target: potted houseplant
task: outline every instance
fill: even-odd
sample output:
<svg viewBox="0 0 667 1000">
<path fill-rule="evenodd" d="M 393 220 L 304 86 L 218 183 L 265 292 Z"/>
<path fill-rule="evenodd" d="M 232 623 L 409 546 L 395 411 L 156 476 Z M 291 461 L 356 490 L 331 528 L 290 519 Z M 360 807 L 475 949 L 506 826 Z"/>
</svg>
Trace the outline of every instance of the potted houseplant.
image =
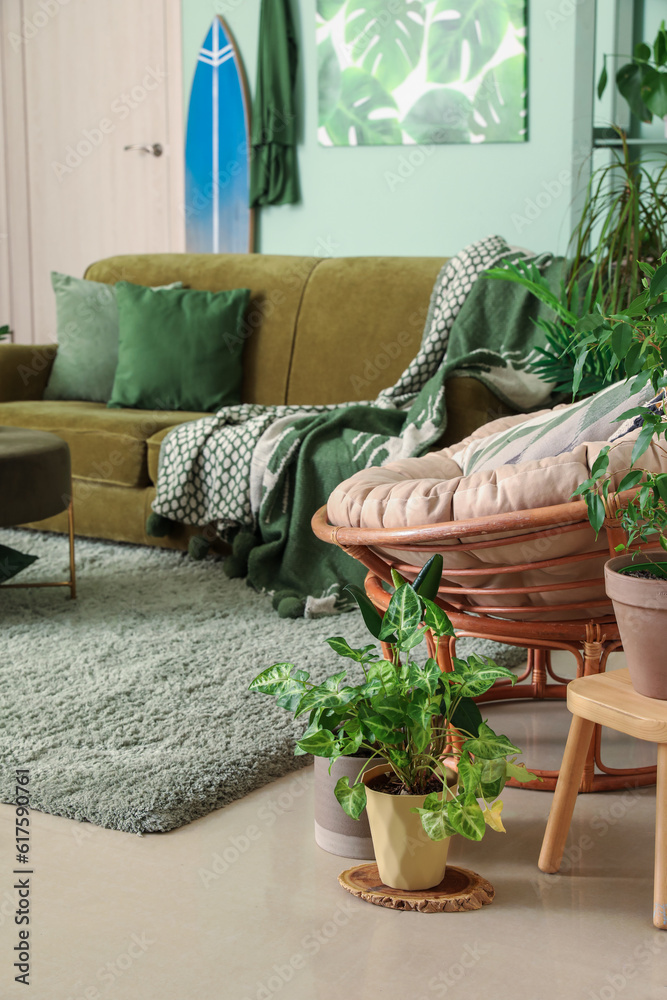
<svg viewBox="0 0 667 1000">
<path fill-rule="evenodd" d="M 592 172 L 579 219 L 569 239 L 568 262 L 559 293 L 555 293 L 538 267 L 528 262 L 505 263 L 486 272 L 486 278 L 514 281 L 524 286 L 552 310 L 553 317 L 541 316 L 537 322 L 546 338 L 529 370 L 554 386 L 554 391 L 572 398 L 576 364 L 583 364 L 577 390 L 582 395 L 592 394 L 625 376 L 623 361 L 613 366 L 614 356 L 609 344 L 598 344 L 596 351 L 588 350 L 591 330 L 595 328 L 600 314 L 613 315 L 628 309 L 642 291 L 642 274 L 637 261 L 656 264 L 667 247 L 667 155 L 638 159 L 621 130 L 617 130 L 621 144 L 610 162 Z"/>
<path fill-rule="evenodd" d="M 667 30 L 663 19 L 652 46 L 642 42 L 636 45 L 630 62 L 622 66 L 616 74 L 616 84 L 620 93 L 627 100 L 632 112 L 642 121 L 651 123 L 653 115 L 665 119 L 665 133 L 667 137 Z M 608 81 L 608 74 L 606 65 L 607 55 L 605 55 L 602 71 L 598 83 L 598 96 L 601 97 Z"/>
<path fill-rule="evenodd" d="M 667 700 L 667 673 L 663 653 L 667 640 L 667 468 L 667 450 L 660 442 L 667 434 L 665 387 L 667 383 L 667 252 L 656 267 L 642 262 L 638 265 L 643 273 L 643 292 L 622 312 L 607 316 L 600 311 L 590 316 L 589 333 L 577 350 L 574 390 L 576 394 L 586 351 L 611 350 L 610 369 L 623 367 L 632 392 L 650 381 L 656 396 L 649 404 L 628 410 L 620 419 L 633 418 L 640 429 L 627 461 L 628 447 L 622 436 L 614 443 L 603 447 L 592 466 L 590 476 L 574 492 L 586 501 L 589 519 L 597 535 L 605 523 L 621 537 L 614 549 L 620 554 L 605 565 L 605 585 L 613 605 L 633 685 L 640 694 Z"/>
<path fill-rule="evenodd" d="M 441 640 L 454 634 L 448 616 L 427 594 L 434 596 L 442 569 L 442 556 L 432 556 L 412 585 L 395 573 L 395 590 L 383 618 L 359 588 L 348 587 L 359 605 L 372 638 L 381 642 L 387 657 L 379 655 L 375 641 L 358 650 L 338 636 L 327 641 L 338 654 L 357 663 L 362 679 L 351 684 L 345 668 L 318 684 L 311 682 L 307 673 L 286 662 L 272 665 L 251 682 L 250 689 L 275 696 L 280 706 L 308 719 L 308 726 L 297 745 L 296 753 L 309 753 L 332 761 L 364 751 L 370 754 L 355 778 L 341 777 L 336 784 L 335 795 L 348 817 L 359 818 L 366 805 L 380 877 L 386 885 L 406 889 L 425 889 L 438 884 L 444 878 L 449 837 L 458 833 L 471 840 L 481 840 L 487 826 L 503 832 L 499 796 L 509 776 L 524 782 L 536 777 L 515 761 L 520 749 L 488 727 L 473 699 L 488 690 L 498 678 L 517 679 L 510 671 L 478 655 L 455 660 L 452 673 L 439 670 L 436 651 Z M 413 653 L 429 633 L 435 654 L 418 663 Z"/>
</svg>

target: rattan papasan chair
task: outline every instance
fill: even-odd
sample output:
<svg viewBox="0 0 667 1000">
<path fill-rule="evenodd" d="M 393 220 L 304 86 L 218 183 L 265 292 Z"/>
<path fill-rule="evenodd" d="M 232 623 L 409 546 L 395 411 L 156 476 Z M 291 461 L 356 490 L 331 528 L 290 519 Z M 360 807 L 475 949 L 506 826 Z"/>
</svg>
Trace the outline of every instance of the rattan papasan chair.
<svg viewBox="0 0 667 1000">
<path fill-rule="evenodd" d="M 367 568 L 366 593 L 381 612 L 389 603 L 392 567 L 411 580 L 434 551 L 442 554 L 444 563 L 438 602 L 450 617 L 458 638 L 469 635 L 527 648 L 529 664 L 514 686 L 500 680 L 481 700 L 565 698 L 568 679 L 558 675 L 551 665 L 551 651 L 563 649 L 575 655 L 577 676 L 604 671 L 609 654 L 621 647 L 617 625 L 603 583 L 603 565 L 624 536 L 615 521 L 607 522 L 597 538 L 589 523 L 584 501 L 570 499 L 575 488 L 586 478 L 602 446 L 613 439 L 611 470 L 617 470 L 615 484 L 630 464 L 630 453 L 638 431 L 632 422 L 618 423 L 619 413 L 650 398 L 649 390 L 630 397 L 625 386 L 613 386 L 603 392 L 606 414 L 582 404 L 492 421 L 458 445 L 418 458 L 408 458 L 360 471 L 338 487 L 312 520 L 313 529 L 320 539 L 338 545 Z M 600 753 L 600 732 L 595 732 L 580 790 L 593 791 L 655 783 L 655 767 L 617 768 L 605 766 Z M 451 669 L 457 638 L 440 645 L 439 660 L 442 670 Z M 661 469 L 662 452 L 652 447 L 642 458 L 642 465 L 653 472 Z M 559 772 L 541 770 L 541 781 L 521 786 L 553 790 Z M 558 437 L 571 445 L 562 451 L 555 443 Z"/>
</svg>

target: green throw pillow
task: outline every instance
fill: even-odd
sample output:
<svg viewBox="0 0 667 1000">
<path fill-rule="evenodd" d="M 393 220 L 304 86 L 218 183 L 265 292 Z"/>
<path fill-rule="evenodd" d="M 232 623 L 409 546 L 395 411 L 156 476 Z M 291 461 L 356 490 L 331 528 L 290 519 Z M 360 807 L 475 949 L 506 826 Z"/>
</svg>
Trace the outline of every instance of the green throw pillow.
<svg viewBox="0 0 667 1000">
<path fill-rule="evenodd" d="M 243 332 L 242 324 L 250 293 L 248 289 L 238 289 L 216 293 L 184 289 L 157 291 L 120 281 L 116 286 L 119 315 L 119 358 L 109 407 L 210 411 L 241 402 Z"/>
<path fill-rule="evenodd" d="M 118 358 L 118 315 L 115 286 L 52 272 L 51 279 L 56 298 L 57 330 L 58 349 L 44 394 L 46 400 L 81 400 L 105 403 L 110 399 Z M 183 287 L 179 283 L 163 286 L 167 288 Z"/>
</svg>

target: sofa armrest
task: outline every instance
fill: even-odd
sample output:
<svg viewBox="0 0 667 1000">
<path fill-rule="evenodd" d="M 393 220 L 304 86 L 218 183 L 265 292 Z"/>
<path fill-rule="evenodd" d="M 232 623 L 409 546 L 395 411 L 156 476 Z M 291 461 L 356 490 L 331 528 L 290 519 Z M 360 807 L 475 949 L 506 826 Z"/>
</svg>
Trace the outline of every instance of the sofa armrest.
<svg viewBox="0 0 667 1000">
<path fill-rule="evenodd" d="M 0 344 L 0 402 L 42 400 L 57 349 L 57 344 L 38 345 L 18 344 Z"/>
</svg>

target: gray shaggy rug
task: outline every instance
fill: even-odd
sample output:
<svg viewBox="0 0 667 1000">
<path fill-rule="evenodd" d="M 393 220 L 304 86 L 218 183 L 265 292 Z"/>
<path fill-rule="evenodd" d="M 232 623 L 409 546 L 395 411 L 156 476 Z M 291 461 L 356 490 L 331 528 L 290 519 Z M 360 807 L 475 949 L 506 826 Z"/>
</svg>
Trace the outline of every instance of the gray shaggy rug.
<svg viewBox="0 0 667 1000">
<path fill-rule="evenodd" d="M 365 644 L 368 637 L 358 612 L 317 620 L 281 620 L 272 609 L 269 599 L 250 590 L 243 581 L 227 579 L 217 561 L 194 562 L 182 553 L 78 539 L 76 549 L 79 597 L 71 602 L 65 589 L 0 590 L 0 800 L 14 802 L 13 768 L 30 768 L 31 803 L 35 809 L 131 833 L 168 831 L 192 821 L 309 762 L 311 758 L 293 757 L 294 741 L 304 728 L 268 697 L 247 692 L 249 681 L 261 670 L 277 661 L 293 662 L 321 679 L 341 664 L 324 639 L 343 634 L 353 646 Z M 0 530 L 0 542 L 38 556 L 39 561 L 19 576 L 20 581 L 62 579 L 67 576 L 67 541 L 63 536 Z M 460 656 L 473 647 L 511 666 L 525 659 L 521 650 L 465 639 L 459 645 Z"/>
</svg>

